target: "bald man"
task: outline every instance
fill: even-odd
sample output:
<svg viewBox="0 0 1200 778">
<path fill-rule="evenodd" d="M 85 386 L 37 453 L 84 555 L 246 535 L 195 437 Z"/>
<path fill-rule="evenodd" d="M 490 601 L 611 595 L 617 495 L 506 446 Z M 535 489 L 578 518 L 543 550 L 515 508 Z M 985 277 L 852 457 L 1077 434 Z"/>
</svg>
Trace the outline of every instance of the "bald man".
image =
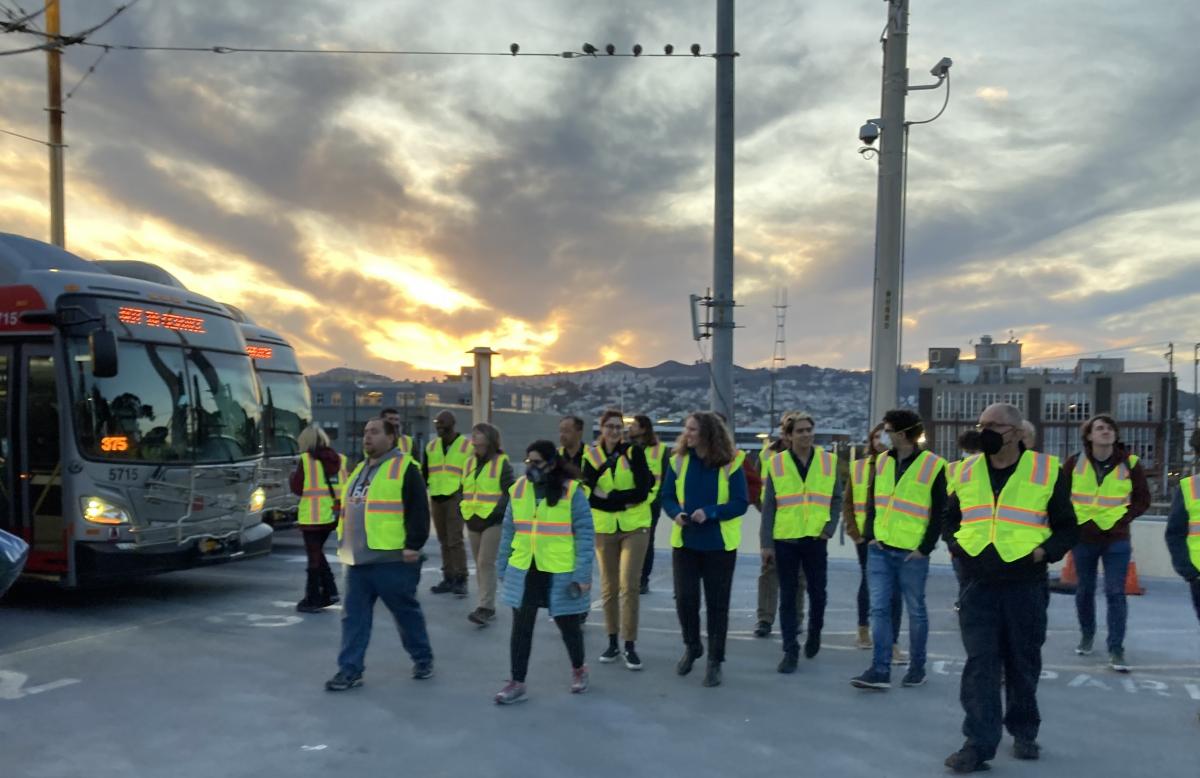
<svg viewBox="0 0 1200 778">
<path fill-rule="evenodd" d="M 467 461 L 473 451 L 470 441 L 457 432 L 454 413 L 443 410 L 434 418 L 435 436 L 426 447 L 423 470 L 431 499 L 432 519 L 441 548 L 443 580 L 430 588 L 434 594 L 451 593 L 460 598 L 467 597 L 467 578 L 468 574 L 464 538 L 464 520 L 461 513 L 462 483 Z"/>
</svg>

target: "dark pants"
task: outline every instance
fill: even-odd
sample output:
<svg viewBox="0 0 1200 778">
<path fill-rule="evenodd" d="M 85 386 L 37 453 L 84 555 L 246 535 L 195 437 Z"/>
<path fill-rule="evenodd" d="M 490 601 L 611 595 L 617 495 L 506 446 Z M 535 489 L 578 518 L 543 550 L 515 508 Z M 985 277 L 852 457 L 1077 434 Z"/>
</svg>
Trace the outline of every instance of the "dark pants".
<svg viewBox="0 0 1200 778">
<path fill-rule="evenodd" d="M 864 542 L 855 544 L 855 548 L 860 568 L 860 584 L 857 594 L 857 624 L 861 627 L 868 626 L 870 609 L 869 588 L 867 580 L 867 564 L 869 543 Z M 900 589 L 896 588 L 893 592 L 891 607 L 891 621 L 893 632 L 893 644 L 898 643 L 901 630 L 901 624 L 903 609 L 903 599 Z"/>
<path fill-rule="evenodd" d="M 324 552 L 324 546 L 329 536 L 336 528 L 336 524 L 330 524 L 303 526 L 301 530 L 307 561 L 307 570 L 326 570 L 330 568 Z"/>
<path fill-rule="evenodd" d="M 1107 647 L 1109 652 L 1122 651 L 1127 621 L 1127 604 L 1125 590 L 1125 583 L 1132 553 L 1131 541 L 1127 538 L 1104 544 L 1080 543 L 1072 550 L 1078 573 L 1078 583 L 1075 596 L 1077 612 L 1081 633 L 1089 638 L 1096 634 L 1095 597 L 1099 563 L 1103 560 L 1104 576 L 1104 589 L 1107 605 Z"/>
<path fill-rule="evenodd" d="M 672 557 L 676 599 L 676 607 L 685 645 L 694 650 L 702 646 L 700 632 L 700 592 L 702 583 L 707 613 L 708 652 L 709 662 L 719 663 L 724 661 L 730 597 L 737 552 L 720 550 L 702 551 L 685 548 L 674 548 Z"/>
<path fill-rule="evenodd" d="M 531 651 L 533 634 L 539 608 L 547 605 L 553 574 L 538 570 L 534 562 L 525 575 L 521 608 L 513 608 L 513 624 L 510 639 L 510 663 L 512 680 L 523 683 L 526 677 Z M 570 614 L 554 618 L 559 629 L 573 668 L 581 668 L 585 662 L 582 626 L 582 614 Z"/>
<path fill-rule="evenodd" d="M 1190 582 L 1190 590 L 1194 607 L 1198 620 L 1200 620 L 1200 579 L 1197 579 Z"/>
<path fill-rule="evenodd" d="M 1041 722 L 1035 694 L 1042 666 L 1041 648 L 1046 638 L 1048 589 L 1046 580 L 1004 583 L 984 583 L 967 579 L 959 596 L 959 619 L 962 638 L 967 657 L 961 680 L 960 698 L 965 714 L 963 729 L 967 744 L 975 749 L 983 760 L 993 759 L 1001 739 L 1003 725 L 1015 738 L 1036 740 Z M 1003 685 L 1007 711 L 1002 706 L 1001 695 Z"/>
<path fill-rule="evenodd" d="M 651 576 L 654 564 L 654 547 L 655 533 L 658 521 L 661 514 L 661 504 L 657 501 L 651 504 L 652 523 L 649 534 L 649 538 L 645 558 L 641 572 L 640 583 L 643 587 L 647 585 Z"/>
<path fill-rule="evenodd" d="M 421 571 L 421 562 L 396 562 L 362 565 L 346 565 L 345 586 L 346 590 L 343 601 L 342 639 L 338 662 L 339 670 L 352 675 L 361 674 L 365 668 L 364 660 L 372 628 L 374 608 L 377 599 L 381 599 L 394 616 L 404 648 L 415 662 L 430 662 L 433 658 L 425 621 L 416 593 Z"/>
<path fill-rule="evenodd" d="M 808 630 L 810 637 L 816 638 L 822 629 L 827 599 L 827 541 L 820 538 L 803 538 L 795 542 L 776 541 L 774 545 L 780 588 L 780 625 L 784 652 L 794 652 L 798 650 L 798 621 L 796 603 L 799 578 L 802 569 L 806 581 L 809 604 Z"/>
</svg>

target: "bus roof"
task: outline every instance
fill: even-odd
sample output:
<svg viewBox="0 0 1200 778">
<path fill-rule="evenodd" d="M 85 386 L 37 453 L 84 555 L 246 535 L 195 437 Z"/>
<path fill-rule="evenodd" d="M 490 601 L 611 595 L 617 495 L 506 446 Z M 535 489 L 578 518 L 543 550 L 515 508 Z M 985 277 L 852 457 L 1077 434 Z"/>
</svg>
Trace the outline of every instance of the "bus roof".
<svg viewBox="0 0 1200 778">
<path fill-rule="evenodd" d="M 0 233 L 0 287 L 18 287 L 40 298 L 40 305 L 47 309 L 53 309 L 59 296 L 65 293 L 95 294 L 190 306 L 230 318 L 229 312 L 217 302 L 177 285 L 172 285 L 112 272 L 104 264 L 86 260 L 62 249 L 39 241 L 12 234 Z M 39 302 L 28 300 L 28 293 L 22 307 L 32 311 Z"/>
</svg>

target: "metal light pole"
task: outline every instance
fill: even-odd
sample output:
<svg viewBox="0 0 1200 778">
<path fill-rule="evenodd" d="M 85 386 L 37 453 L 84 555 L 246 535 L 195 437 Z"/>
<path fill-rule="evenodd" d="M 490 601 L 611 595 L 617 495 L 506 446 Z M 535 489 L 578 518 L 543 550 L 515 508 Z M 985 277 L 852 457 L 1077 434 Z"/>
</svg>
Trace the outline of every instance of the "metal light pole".
<svg viewBox="0 0 1200 778">
<path fill-rule="evenodd" d="M 65 247 L 63 137 L 63 125 L 61 63 L 61 49 L 55 46 L 47 49 L 48 83 L 48 103 L 47 107 L 49 127 L 49 185 L 51 220 L 51 243 L 60 247 Z M 53 39 L 60 35 L 60 0 L 46 0 L 45 11 L 46 34 Z"/>
<path fill-rule="evenodd" d="M 1168 479 L 1169 475 L 1169 460 L 1171 455 L 1172 439 L 1172 432 L 1175 400 L 1174 361 L 1174 345 L 1171 341 L 1166 356 L 1169 364 L 1167 401 L 1164 414 L 1165 424 L 1165 449 L 1162 456 L 1162 495 L 1166 497 L 1169 493 Z"/>
<path fill-rule="evenodd" d="M 867 427 L 878 422 L 897 403 L 900 338 L 901 274 L 905 104 L 908 86 L 907 71 L 908 0 L 889 0 L 887 33 L 884 41 L 883 74 L 880 122 L 882 133 L 879 153 L 876 226 L 875 269 L 872 316 L 870 414 Z"/>
<path fill-rule="evenodd" d="M 717 0 L 715 155 L 712 320 L 711 390 L 710 395 L 711 408 L 724 415 L 732 432 L 735 426 L 733 401 L 734 259 L 734 70 L 734 0 Z"/>
</svg>

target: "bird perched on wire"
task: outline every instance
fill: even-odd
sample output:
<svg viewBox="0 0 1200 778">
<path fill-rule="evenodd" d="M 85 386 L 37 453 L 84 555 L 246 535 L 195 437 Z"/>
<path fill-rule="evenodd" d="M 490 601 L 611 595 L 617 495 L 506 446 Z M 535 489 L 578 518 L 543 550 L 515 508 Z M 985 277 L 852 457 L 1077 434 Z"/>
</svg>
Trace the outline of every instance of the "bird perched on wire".
<svg viewBox="0 0 1200 778">
<path fill-rule="evenodd" d="M 666 44 L 664 47 L 664 53 L 667 55 L 672 55 L 674 51 L 674 46 L 671 44 Z"/>
<path fill-rule="evenodd" d="M 520 47 L 518 43 L 511 43 L 509 49 L 512 55 L 515 56 L 518 54 Z"/>
<path fill-rule="evenodd" d="M 643 51 L 643 47 L 639 44 L 634 44 L 632 51 L 634 56 L 636 57 L 641 55 Z"/>
<path fill-rule="evenodd" d="M 596 47 L 589 43 L 585 42 L 582 47 L 583 53 L 587 55 L 596 56 L 597 51 Z"/>
<path fill-rule="evenodd" d="M 605 50 L 607 55 L 611 56 L 615 54 L 615 45 L 611 43 L 605 45 Z"/>
<path fill-rule="evenodd" d="M 697 43 L 693 43 L 690 48 L 690 50 L 693 56 L 700 56 L 701 50 L 701 46 Z"/>
</svg>

